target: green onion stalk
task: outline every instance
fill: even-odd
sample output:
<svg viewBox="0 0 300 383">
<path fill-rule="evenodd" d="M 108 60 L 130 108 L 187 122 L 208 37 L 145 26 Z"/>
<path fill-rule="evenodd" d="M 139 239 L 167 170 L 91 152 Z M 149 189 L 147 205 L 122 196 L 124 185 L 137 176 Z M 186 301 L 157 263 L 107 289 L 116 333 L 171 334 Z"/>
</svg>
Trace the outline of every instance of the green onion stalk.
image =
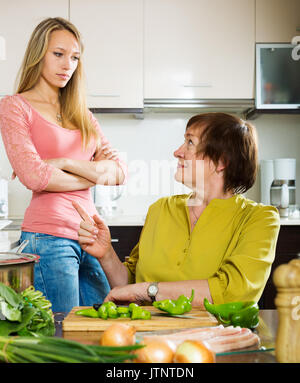
<svg viewBox="0 0 300 383">
<path fill-rule="evenodd" d="M 138 344 L 128 346 L 117 346 L 113 347 L 107 346 L 87 345 L 74 341 L 68 340 L 63 338 L 40 336 L 35 337 L 9 336 L 0 336 L 0 363 L 89 363 L 114 363 L 127 362 L 137 357 L 133 352 L 138 349 L 145 346 Z"/>
</svg>

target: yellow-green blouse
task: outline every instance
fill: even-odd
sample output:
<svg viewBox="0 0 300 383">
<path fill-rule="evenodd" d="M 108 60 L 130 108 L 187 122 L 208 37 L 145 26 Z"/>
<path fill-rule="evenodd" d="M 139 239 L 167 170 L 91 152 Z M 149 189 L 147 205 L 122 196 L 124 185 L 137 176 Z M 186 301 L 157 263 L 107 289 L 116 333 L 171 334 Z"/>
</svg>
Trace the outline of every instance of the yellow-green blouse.
<svg viewBox="0 0 300 383">
<path fill-rule="evenodd" d="M 208 280 L 210 290 L 214 303 L 221 303 L 239 300 L 259 300 L 271 271 L 271 265 L 274 259 L 276 244 L 280 226 L 279 214 L 274 207 L 256 203 L 239 194 L 227 199 L 213 199 L 204 210 L 191 232 L 187 201 L 190 195 L 178 195 L 160 199 L 150 206 L 139 242 L 132 251 L 128 261 L 124 263 L 128 269 L 129 283 L 148 281 Z"/>
</svg>

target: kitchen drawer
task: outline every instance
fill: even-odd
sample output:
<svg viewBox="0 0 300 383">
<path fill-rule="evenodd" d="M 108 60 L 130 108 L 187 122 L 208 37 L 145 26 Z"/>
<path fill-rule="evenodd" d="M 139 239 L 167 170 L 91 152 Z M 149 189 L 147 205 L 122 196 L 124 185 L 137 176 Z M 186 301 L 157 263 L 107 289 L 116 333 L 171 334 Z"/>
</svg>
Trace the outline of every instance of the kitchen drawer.
<svg viewBox="0 0 300 383">
<path fill-rule="evenodd" d="M 281 226 L 278 240 L 276 250 L 276 255 L 290 255 L 297 256 L 300 252 L 300 225 L 291 226 L 293 225 L 289 226 Z"/>
<path fill-rule="evenodd" d="M 297 225 L 293 226 L 281 226 L 278 239 L 276 250 L 275 259 L 272 266 L 271 273 L 262 296 L 259 302 L 259 307 L 263 309 L 275 309 L 275 299 L 277 291 L 275 286 L 273 282 L 273 272 L 279 265 L 288 263 L 291 260 L 300 256 L 300 226 Z"/>
<path fill-rule="evenodd" d="M 110 226 L 109 228 L 111 233 L 112 245 L 115 251 L 122 262 L 125 261 L 125 257 L 129 256 L 132 250 L 139 241 L 140 234 L 143 226 Z"/>
</svg>

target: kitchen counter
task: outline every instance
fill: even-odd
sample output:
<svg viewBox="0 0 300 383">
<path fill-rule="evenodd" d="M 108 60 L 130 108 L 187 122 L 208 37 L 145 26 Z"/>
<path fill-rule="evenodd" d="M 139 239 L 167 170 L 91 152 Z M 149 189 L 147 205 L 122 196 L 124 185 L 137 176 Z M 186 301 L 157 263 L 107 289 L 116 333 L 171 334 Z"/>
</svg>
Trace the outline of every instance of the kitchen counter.
<svg viewBox="0 0 300 383">
<path fill-rule="evenodd" d="M 121 216 L 102 218 L 108 226 L 143 226 L 145 221 L 145 216 L 139 215 L 119 215 Z"/>
<path fill-rule="evenodd" d="M 143 226 L 145 221 L 145 215 L 117 215 L 119 216 L 102 218 L 108 226 Z M 13 222 L 0 231 L 13 231 L 20 230 L 22 222 L 22 218 L 8 218 Z M 295 226 L 300 225 L 300 219 L 281 218 L 279 223 L 283 226 Z"/>
<path fill-rule="evenodd" d="M 1 230 L 0 233 L 0 251 L 3 252 L 9 251 L 17 247 L 19 243 L 20 233 L 20 231 L 19 230 L 15 231 L 11 231 Z"/>
<path fill-rule="evenodd" d="M 103 218 L 103 219 L 108 226 L 143 226 L 145 221 L 145 216 L 139 215 L 134 216 L 126 215 L 119 215 L 121 216 L 107 218 Z M 280 221 L 280 225 L 284 226 L 288 225 L 290 226 L 294 225 L 295 226 L 300 225 L 300 219 L 281 218 Z"/>
<path fill-rule="evenodd" d="M 300 225 L 300 219 L 292 219 L 286 218 L 282 218 L 280 219 L 280 223 L 282 226 L 289 225 L 296 225 L 294 226 Z"/>
<path fill-rule="evenodd" d="M 277 310 L 260 310 L 260 323 L 256 330 L 261 340 L 261 344 L 271 351 L 258 351 L 253 350 L 246 352 L 237 351 L 233 353 L 225 355 L 219 355 L 216 359 L 217 363 L 276 363 L 275 351 L 274 351 L 278 321 Z M 56 336 L 71 340 L 74 340 L 86 344 L 93 344 L 98 345 L 102 332 L 92 331 L 67 331 L 69 332 L 62 331 L 62 322 L 65 315 L 61 313 L 55 313 L 56 332 Z"/>
<path fill-rule="evenodd" d="M 0 232 L 0 251 L 7 251 L 11 250 L 16 247 L 19 243 L 20 232 L 22 221 L 22 219 L 9 218 L 12 222 L 11 224 L 3 228 Z M 141 215 L 121 215 L 116 217 L 103 218 L 106 224 L 111 227 L 136 227 L 134 226 L 140 227 L 144 225 L 145 220 L 145 216 Z M 300 219 L 284 219 L 283 217 L 280 221 L 281 226 L 300 226 Z"/>
</svg>

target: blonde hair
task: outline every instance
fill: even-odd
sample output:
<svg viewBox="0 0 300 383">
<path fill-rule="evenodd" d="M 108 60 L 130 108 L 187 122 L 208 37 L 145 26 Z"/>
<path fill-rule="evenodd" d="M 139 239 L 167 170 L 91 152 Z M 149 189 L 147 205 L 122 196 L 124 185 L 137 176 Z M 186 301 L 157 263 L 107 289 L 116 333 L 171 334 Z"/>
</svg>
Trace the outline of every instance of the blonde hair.
<svg viewBox="0 0 300 383">
<path fill-rule="evenodd" d="M 37 84 L 41 74 L 43 63 L 43 58 L 47 52 L 50 35 L 54 30 L 66 30 L 72 33 L 79 43 L 81 54 L 83 49 L 80 33 L 74 25 L 68 21 L 62 18 L 57 17 L 55 18 L 48 18 L 42 21 L 34 30 L 28 43 L 22 64 L 18 76 L 18 83 L 16 93 L 21 93 L 31 89 Z M 85 89 L 85 79 L 80 55 L 77 67 L 72 76 L 65 87 L 59 89 L 59 97 L 61 108 L 62 121 L 69 121 L 81 131 L 83 146 L 87 147 L 92 136 L 98 140 L 100 139 L 96 128 L 93 123 L 87 107 Z"/>
</svg>

